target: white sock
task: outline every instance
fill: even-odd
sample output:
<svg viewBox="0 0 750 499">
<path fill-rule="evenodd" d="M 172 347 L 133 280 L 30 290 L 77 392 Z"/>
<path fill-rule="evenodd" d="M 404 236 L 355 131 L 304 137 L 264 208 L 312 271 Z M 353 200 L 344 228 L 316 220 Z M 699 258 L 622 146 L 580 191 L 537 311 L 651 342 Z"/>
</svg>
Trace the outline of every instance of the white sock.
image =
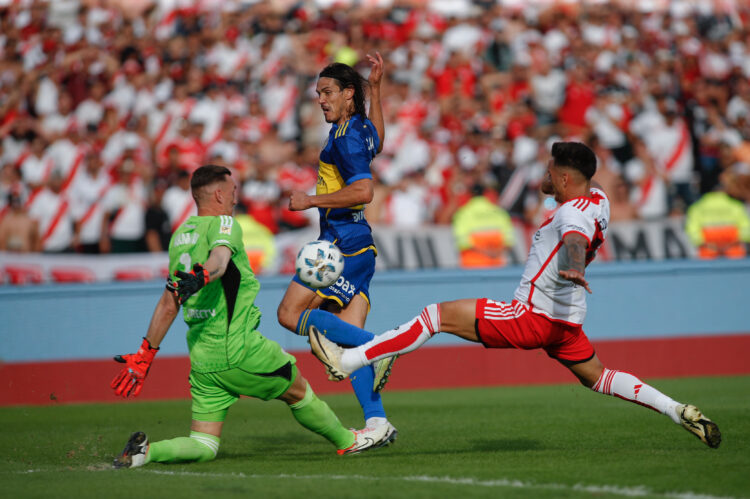
<svg viewBox="0 0 750 499">
<path fill-rule="evenodd" d="M 680 424 L 679 416 L 675 410 L 680 404 L 651 386 L 642 382 L 640 379 L 629 373 L 605 368 L 600 378 L 591 389 L 597 392 L 618 397 L 625 400 L 633 402 L 669 416 L 675 423 Z"/>
<path fill-rule="evenodd" d="M 366 420 L 366 422 L 365 426 L 369 428 L 373 428 L 387 423 L 388 422 L 387 418 L 381 417 L 371 417 Z"/>
<path fill-rule="evenodd" d="M 416 349 L 428 340 L 440 330 L 440 310 L 438 304 L 431 304 L 424 308 L 420 315 L 392 330 L 387 331 L 377 336 L 372 340 L 358 347 L 345 350 L 341 358 L 342 368 L 350 372 L 384 358 L 407 353 Z"/>
</svg>

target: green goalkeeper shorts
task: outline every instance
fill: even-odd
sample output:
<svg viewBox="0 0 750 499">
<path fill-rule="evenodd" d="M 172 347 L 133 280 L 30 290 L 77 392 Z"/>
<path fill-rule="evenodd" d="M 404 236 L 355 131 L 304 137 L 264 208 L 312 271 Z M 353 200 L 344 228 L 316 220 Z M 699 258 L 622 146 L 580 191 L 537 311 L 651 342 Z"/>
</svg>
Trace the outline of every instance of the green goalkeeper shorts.
<svg viewBox="0 0 750 499">
<path fill-rule="evenodd" d="M 250 358 L 245 359 L 239 366 L 223 371 L 207 373 L 199 373 L 191 371 L 189 379 L 191 390 L 193 419 L 200 421 L 224 421 L 228 408 L 236 402 L 241 395 L 266 400 L 278 398 L 287 391 L 297 376 L 296 359 L 285 351 L 275 342 L 268 340 L 265 348 L 263 365 L 275 367 L 264 372 L 254 372 L 257 361 Z"/>
</svg>

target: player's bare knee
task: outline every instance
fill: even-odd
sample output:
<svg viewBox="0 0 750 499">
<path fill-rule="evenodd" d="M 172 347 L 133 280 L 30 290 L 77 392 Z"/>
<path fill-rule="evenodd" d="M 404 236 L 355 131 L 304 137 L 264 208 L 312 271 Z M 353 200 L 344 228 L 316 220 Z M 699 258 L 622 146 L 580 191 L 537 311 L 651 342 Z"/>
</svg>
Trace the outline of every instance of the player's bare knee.
<svg viewBox="0 0 750 499">
<path fill-rule="evenodd" d="M 563 362 L 578 379 L 582 385 L 588 388 L 593 388 L 595 386 L 602 374 L 604 367 L 596 356 L 594 354 L 594 357 L 584 362 L 570 364 Z"/>
<path fill-rule="evenodd" d="M 297 404 L 304 399 L 309 389 L 309 382 L 298 372 L 297 376 L 290 386 L 278 399 L 283 401 L 289 405 Z"/>
</svg>

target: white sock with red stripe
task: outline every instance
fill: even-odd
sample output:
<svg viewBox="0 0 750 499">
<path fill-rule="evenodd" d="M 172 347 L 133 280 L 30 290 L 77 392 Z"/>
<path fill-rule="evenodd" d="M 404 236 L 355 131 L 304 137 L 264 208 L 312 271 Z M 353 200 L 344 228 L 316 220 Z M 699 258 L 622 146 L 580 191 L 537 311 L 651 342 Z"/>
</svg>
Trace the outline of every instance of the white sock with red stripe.
<svg viewBox="0 0 750 499">
<path fill-rule="evenodd" d="M 419 316 L 404 324 L 378 335 L 372 340 L 356 348 L 346 349 L 341 359 L 342 368 L 350 372 L 354 371 L 361 367 L 371 364 L 381 359 L 410 352 L 422 345 L 440 330 L 440 309 L 438 304 L 431 304 L 424 308 Z"/>
<path fill-rule="evenodd" d="M 601 376 L 592 389 L 597 392 L 618 397 L 635 403 L 665 414 L 671 418 L 675 423 L 680 424 L 679 416 L 675 410 L 679 403 L 629 373 L 605 368 Z"/>
</svg>

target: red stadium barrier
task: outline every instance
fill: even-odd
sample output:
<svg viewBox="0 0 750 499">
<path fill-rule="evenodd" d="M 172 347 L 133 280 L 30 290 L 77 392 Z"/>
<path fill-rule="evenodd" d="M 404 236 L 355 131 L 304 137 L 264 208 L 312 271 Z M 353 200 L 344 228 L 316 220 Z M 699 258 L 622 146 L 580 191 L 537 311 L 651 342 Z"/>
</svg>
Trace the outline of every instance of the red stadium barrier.
<svg viewBox="0 0 750 499">
<path fill-rule="evenodd" d="M 435 389 L 453 387 L 577 383 L 570 372 L 540 350 L 530 351 L 486 349 L 478 345 L 427 347 L 399 358 L 395 365 L 387 390 Z M 750 374 L 750 333 L 735 335 L 656 339 L 599 341 L 594 344 L 598 356 L 607 367 L 629 371 L 644 380 L 655 378 Z M 0 406 L 15 405 L 37 405 L 85 402 L 108 402 L 124 400 L 115 396 L 108 385 L 122 367 L 111 360 L 20 363 L 0 365 Z M 187 357 L 162 357 L 156 359 L 138 400 L 181 399 L 189 397 L 189 361 Z M 300 370 L 318 393 L 350 392 L 348 382 L 338 383 L 329 382 L 320 363 L 308 352 L 294 352 Z"/>
<path fill-rule="evenodd" d="M 17 265 L 9 265 L 5 266 L 4 270 L 10 284 L 20 285 L 21 284 L 41 284 L 44 280 L 43 270 L 40 266 L 30 265 Z"/>
<path fill-rule="evenodd" d="M 53 281 L 59 283 L 90 283 L 96 281 L 96 276 L 92 271 L 86 268 L 76 267 L 68 267 L 62 268 L 54 268 L 50 270 L 50 274 Z"/>
<path fill-rule="evenodd" d="M 154 278 L 154 275 L 150 269 L 142 269 L 135 268 L 131 269 L 124 269 L 116 270 L 114 274 L 114 279 L 117 281 L 139 281 L 150 280 Z"/>
</svg>

